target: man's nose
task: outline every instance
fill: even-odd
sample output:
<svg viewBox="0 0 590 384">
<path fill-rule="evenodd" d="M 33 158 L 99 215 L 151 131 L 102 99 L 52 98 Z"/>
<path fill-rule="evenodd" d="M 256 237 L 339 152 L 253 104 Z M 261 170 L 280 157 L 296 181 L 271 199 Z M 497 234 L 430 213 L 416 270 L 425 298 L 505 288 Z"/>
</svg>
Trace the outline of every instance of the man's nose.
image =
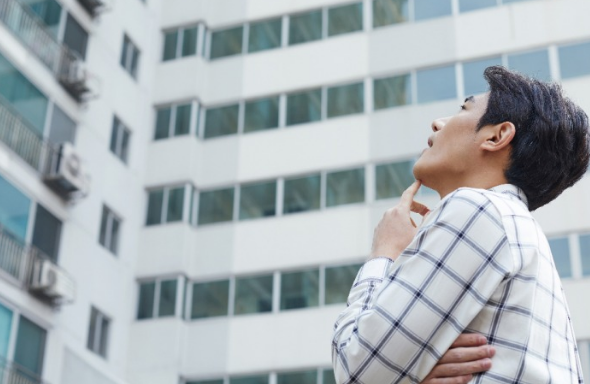
<svg viewBox="0 0 590 384">
<path fill-rule="evenodd" d="M 439 118 L 434 120 L 431 125 L 431 128 L 433 132 L 437 132 L 444 128 L 444 127 L 449 119 L 449 117 L 445 117 L 443 118 Z"/>
</svg>

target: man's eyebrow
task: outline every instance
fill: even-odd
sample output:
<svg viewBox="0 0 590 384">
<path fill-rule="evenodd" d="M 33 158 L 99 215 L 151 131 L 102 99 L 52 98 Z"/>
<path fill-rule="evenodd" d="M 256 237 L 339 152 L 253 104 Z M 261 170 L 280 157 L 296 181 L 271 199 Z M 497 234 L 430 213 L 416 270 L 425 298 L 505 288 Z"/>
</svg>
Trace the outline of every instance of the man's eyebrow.
<svg viewBox="0 0 590 384">
<path fill-rule="evenodd" d="M 475 102 L 474 97 L 475 96 L 470 96 L 466 98 L 464 102 L 464 103 L 469 102 L 475 103 L 473 102 Z"/>
</svg>

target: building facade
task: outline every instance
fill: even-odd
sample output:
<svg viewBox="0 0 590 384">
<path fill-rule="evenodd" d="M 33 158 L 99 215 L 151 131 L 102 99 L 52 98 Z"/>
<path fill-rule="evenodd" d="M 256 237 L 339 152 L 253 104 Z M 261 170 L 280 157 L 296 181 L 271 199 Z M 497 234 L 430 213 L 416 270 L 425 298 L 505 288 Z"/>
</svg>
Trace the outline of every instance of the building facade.
<svg viewBox="0 0 590 384">
<path fill-rule="evenodd" d="M 411 166 L 426 144 L 433 118 L 454 114 L 465 97 L 486 91 L 482 70 L 497 63 L 543 79 L 561 82 L 568 95 L 590 112 L 590 27 L 584 20 L 590 9 L 588 0 L 295 0 L 166 0 L 0 0 L 0 372 L 9 382 L 63 384 L 333 384 L 330 349 L 333 322 L 343 308 L 350 285 L 370 249 L 374 226 L 412 181 Z M 590 175 L 535 214 L 548 236 L 567 295 L 586 376 L 590 376 L 590 311 L 584 295 L 590 287 Z M 431 207 L 439 200 L 435 192 L 423 187 L 419 199 Z"/>
</svg>

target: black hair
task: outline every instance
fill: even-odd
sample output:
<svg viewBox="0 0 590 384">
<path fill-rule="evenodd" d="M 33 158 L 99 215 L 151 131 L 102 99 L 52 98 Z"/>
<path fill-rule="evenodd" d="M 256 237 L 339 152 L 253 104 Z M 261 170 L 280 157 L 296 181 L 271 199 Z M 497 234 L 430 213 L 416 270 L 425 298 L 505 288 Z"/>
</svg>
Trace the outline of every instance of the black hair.
<svg viewBox="0 0 590 384">
<path fill-rule="evenodd" d="M 487 107 L 477 126 L 478 130 L 484 126 L 510 122 L 515 126 L 515 135 L 511 143 L 510 161 L 504 174 L 508 182 L 522 189 L 527 197 L 529 210 L 532 211 L 552 201 L 565 190 L 577 182 L 587 170 L 590 156 L 590 134 L 587 114 L 563 94 L 559 84 L 535 80 L 497 65 L 484 70 L 484 76 L 490 87 Z"/>
</svg>

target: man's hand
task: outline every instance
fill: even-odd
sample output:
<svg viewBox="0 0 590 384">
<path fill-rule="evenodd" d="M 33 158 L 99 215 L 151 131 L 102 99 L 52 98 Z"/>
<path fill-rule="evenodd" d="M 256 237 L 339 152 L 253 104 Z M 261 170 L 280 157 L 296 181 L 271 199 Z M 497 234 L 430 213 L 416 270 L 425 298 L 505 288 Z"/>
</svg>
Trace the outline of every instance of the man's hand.
<svg viewBox="0 0 590 384">
<path fill-rule="evenodd" d="M 385 212 L 383 217 L 375 229 L 371 253 L 371 257 L 384 256 L 395 260 L 410 243 L 414 237 L 417 231 L 416 225 L 410 216 L 410 212 L 414 212 L 424 216 L 429 213 L 429 209 L 425 206 L 413 200 L 414 197 L 421 185 L 419 181 L 415 181 L 402 195 L 399 203 L 394 207 Z"/>
<path fill-rule="evenodd" d="M 463 384 L 467 383 L 473 378 L 472 374 L 486 371 L 490 369 L 492 364 L 491 359 L 495 353 L 495 349 L 487 344 L 487 340 L 483 336 L 476 334 L 461 334 L 421 384 Z"/>
</svg>

